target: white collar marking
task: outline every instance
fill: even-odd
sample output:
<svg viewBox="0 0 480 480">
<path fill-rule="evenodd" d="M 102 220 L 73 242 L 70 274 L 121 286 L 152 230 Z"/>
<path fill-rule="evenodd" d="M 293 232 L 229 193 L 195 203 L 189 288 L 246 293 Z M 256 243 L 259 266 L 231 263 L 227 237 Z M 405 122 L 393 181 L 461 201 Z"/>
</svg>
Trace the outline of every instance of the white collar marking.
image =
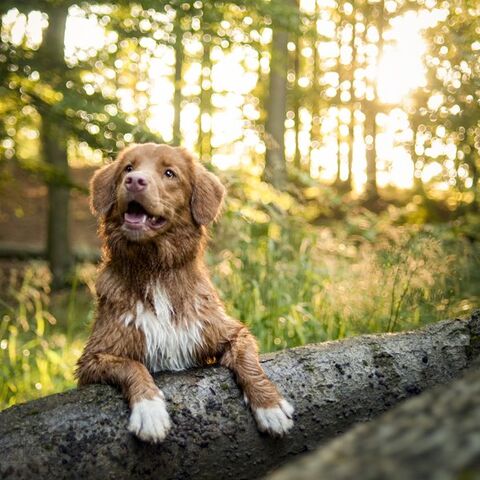
<svg viewBox="0 0 480 480">
<path fill-rule="evenodd" d="M 173 310 L 169 299 L 163 288 L 157 285 L 151 289 L 155 312 L 141 301 L 137 301 L 134 312 L 123 315 L 123 321 L 128 327 L 131 323 L 144 332 L 146 345 L 144 362 L 148 369 L 154 372 L 164 370 L 179 371 L 197 365 L 195 349 L 202 344 L 201 333 L 202 328 L 199 322 L 194 322 L 186 324 L 172 324 Z"/>
</svg>

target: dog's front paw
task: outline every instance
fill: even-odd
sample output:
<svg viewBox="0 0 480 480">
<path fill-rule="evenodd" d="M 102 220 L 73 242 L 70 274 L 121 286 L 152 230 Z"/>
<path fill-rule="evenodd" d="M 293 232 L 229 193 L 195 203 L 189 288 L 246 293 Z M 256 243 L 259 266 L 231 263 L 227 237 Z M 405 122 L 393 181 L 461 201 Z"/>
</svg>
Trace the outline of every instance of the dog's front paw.
<svg viewBox="0 0 480 480">
<path fill-rule="evenodd" d="M 284 436 L 293 426 L 293 422 L 292 418 L 294 410 L 293 406 L 284 399 L 282 399 L 277 406 L 268 408 L 252 408 L 253 413 L 260 431 L 268 433 L 273 436 Z"/>
<path fill-rule="evenodd" d="M 144 399 L 134 404 L 131 412 L 128 430 L 142 440 L 148 442 L 157 443 L 164 440 L 171 426 L 170 418 L 166 408 L 165 402 L 162 396 L 158 396 L 150 400 Z"/>
</svg>

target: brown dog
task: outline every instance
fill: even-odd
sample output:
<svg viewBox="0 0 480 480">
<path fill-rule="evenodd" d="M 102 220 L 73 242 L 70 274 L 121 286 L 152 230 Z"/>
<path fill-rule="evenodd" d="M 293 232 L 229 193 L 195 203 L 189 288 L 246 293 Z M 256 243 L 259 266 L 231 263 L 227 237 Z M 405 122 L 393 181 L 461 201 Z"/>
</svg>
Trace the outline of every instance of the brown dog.
<svg viewBox="0 0 480 480">
<path fill-rule="evenodd" d="M 286 433 L 293 425 L 293 408 L 279 393 L 276 387 L 267 377 L 259 364 L 256 341 L 245 326 L 227 315 L 209 278 L 203 259 L 207 225 L 214 221 L 221 206 L 225 191 L 218 178 L 204 168 L 184 149 L 149 143 L 130 147 L 122 152 L 116 161 L 96 172 L 91 182 L 91 209 L 100 219 L 103 242 L 103 260 L 96 286 L 98 301 L 96 320 L 90 337 L 79 361 L 76 373 L 79 385 L 94 383 L 107 383 L 120 386 L 131 407 L 129 430 L 145 441 L 158 442 L 163 440 L 171 427 L 163 393 L 156 385 L 149 371 L 178 370 L 209 364 L 212 358 L 233 371 L 261 431 L 280 436 Z"/>
</svg>

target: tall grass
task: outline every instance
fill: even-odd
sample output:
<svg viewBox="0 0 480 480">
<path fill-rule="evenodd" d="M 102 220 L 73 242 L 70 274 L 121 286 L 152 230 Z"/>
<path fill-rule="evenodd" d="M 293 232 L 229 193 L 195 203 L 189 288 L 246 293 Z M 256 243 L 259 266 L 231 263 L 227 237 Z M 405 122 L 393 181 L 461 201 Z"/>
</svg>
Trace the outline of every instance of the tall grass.
<svg viewBox="0 0 480 480">
<path fill-rule="evenodd" d="M 468 313 L 478 302 L 478 287 L 480 283 L 479 246 L 457 236 L 451 227 L 399 226 L 394 224 L 389 213 L 379 217 L 363 212 L 353 212 L 351 218 L 316 228 L 294 215 L 271 212 L 253 210 L 232 215 L 227 211 L 226 220 L 218 226 L 207 258 L 214 280 L 230 313 L 251 327 L 263 352 L 364 333 L 394 331 L 412 328 L 441 319 Z M 49 290 L 49 271 L 42 262 L 31 262 L 0 268 L 0 408 L 74 386 L 73 369 L 87 335 L 93 312 L 93 289 L 95 265 L 79 266 L 71 290 L 53 296 Z"/>
<path fill-rule="evenodd" d="M 66 389 L 74 385 L 73 367 L 81 351 L 85 336 L 85 323 L 91 315 L 92 306 L 91 297 L 83 286 L 79 295 L 75 281 L 71 291 L 51 297 L 48 286 L 50 278 L 49 270 L 43 263 L 33 262 L 26 265 L 18 264 L 12 268 L 2 268 L 2 274 L 7 285 L 0 300 L 0 409 L 4 407 Z M 77 302 L 82 297 L 81 305 Z"/>
<path fill-rule="evenodd" d="M 289 347 L 365 333 L 391 332 L 414 328 L 434 321 L 467 313 L 478 303 L 480 252 L 478 245 L 459 239 L 451 240 L 442 229 L 392 227 L 370 240 L 356 236 L 345 236 L 343 230 L 338 236 L 335 228 L 314 229 L 288 224 L 266 224 L 262 235 L 257 235 L 258 225 L 249 226 L 251 232 L 239 240 L 235 250 L 224 249 L 211 259 L 215 280 L 230 312 L 249 325 L 259 340 L 262 351 L 271 351 Z"/>
</svg>

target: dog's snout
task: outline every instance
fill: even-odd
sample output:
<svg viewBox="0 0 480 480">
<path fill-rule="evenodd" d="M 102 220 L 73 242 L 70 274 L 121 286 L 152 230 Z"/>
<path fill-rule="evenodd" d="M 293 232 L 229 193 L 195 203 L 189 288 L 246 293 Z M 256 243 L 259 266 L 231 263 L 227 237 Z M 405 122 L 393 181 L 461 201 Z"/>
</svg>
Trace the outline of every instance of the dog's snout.
<svg viewBox="0 0 480 480">
<path fill-rule="evenodd" d="M 138 192 L 143 190 L 147 187 L 148 183 L 146 176 L 139 172 L 132 172 L 125 176 L 125 185 L 127 189 L 132 192 Z"/>
</svg>

